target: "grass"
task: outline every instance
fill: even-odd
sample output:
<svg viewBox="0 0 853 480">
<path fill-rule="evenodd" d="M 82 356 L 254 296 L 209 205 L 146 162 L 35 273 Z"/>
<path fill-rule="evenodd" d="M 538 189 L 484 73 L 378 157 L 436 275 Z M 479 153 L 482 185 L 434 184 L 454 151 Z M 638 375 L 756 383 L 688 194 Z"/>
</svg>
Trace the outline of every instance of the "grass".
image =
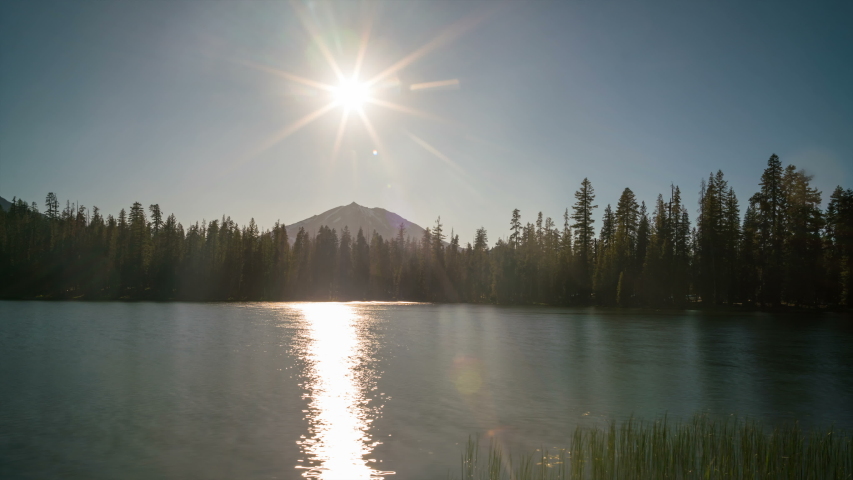
<svg viewBox="0 0 853 480">
<path fill-rule="evenodd" d="M 703 415 L 695 415 L 690 422 L 672 422 L 665 417 L 652 423 L 631 419 L 619 424 L 614 422 L 605 427 L 576 427 L 567 448 L 551 452 L 544 450 L 514 458 L 506 453 L 494 442 L 487 448 L 481 448 L 477 439 L 470 438 L 462 458 L 461 480 L 541 480 L 658 479 L 853 479 L 853 438 L 844 432 L 834 430 L 804 431 L 796 424 L 769 429 L 755 421 L 732 419 L 719 421 Z"/>
</svg>

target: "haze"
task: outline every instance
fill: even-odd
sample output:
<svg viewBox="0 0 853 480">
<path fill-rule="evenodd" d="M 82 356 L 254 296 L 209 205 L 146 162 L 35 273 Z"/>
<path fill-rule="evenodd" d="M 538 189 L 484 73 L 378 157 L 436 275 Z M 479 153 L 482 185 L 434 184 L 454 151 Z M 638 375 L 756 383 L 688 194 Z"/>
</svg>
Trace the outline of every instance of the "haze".
<svg viewBox="0 0 853 480">
<path fill-rule="evenodd" d="M 0 196 L 44 203 L 46 192 L 115 214 L 135 201 L 156 203 L 185 223 L 228 215 L 241 224 L 253 217 L 263 227 L 296 221 L 349 202 L 387 209 L 426 227 L 438 216 L 467 243 L 477 227 L 486 226 L 492 242 L 507 235 L 511 210 L 518 207 L 527 222 L 539 211 L 559 220 L 584 176 L 593 181 L 599 206 L 614 203 L 626 185 L 648 203 L 674 183 L 681 186 L 693 206 L 700 179 L 721 168 L 742 200 L 754 193 L 770 153 L 813 173 L 825 200 L 836 184 L 849 185 L 853 171 L 853 75 L 851 3 L 684 3 L 512 2 L 504 4 L 466 2 L 310 3 L 262 2 L 4 2 L 0 19 Z M 357 115 L 351 116 L 336 145 L 343 105 L 334 108 L 278 140 L 282 130 L 328 102 L 314 89 L 270 72 L 283 72 L 331 85 L 339 83 L 316 39 L 320 38 L 344 73 L 353 70 L 368 22 L 371 26 L 362 69 L 366 80 L 436 39 L 429 51 L 394 72 L 388 100 L 420 116 L 367 103 L 363 110 L 376 132 L 372 136 Z M 444 86 L 414 90 L 410 85 L 444 81 Z"/>
</svg>

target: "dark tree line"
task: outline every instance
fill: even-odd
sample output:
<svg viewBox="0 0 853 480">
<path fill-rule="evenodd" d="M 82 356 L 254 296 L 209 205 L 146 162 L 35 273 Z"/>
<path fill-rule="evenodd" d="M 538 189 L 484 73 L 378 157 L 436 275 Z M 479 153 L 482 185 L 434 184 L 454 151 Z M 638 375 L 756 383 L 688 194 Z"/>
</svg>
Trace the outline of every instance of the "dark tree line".
<svg viewBox="0 0 853 480">
<path fill-rule="evenodd" d="M 774 154 L 760 180 L 760 190 L 745 203 L 745 213 L 721 170 L 701 182 L 697 214 L 693 219 L 679 187 L 673 186 L 648 206 L 626 187 L 614 207 L 606 205 L 598 233 L 594 227 L 595 192 L 586 178 L 574 194 L 575 202 L 563 215 L 562 227 L 539 213 L 534 222 L 523 223 L 518 209 L 512 212 L 508 237 L 490 247 L 485 229 L 478 229 L 472 243 L 463 246 L 452 231 L 448 236 L 440 218 L 419 238 L 410 238 L 402 227 L 394 238 L 384 238 L 375 232 L 337 231 L 324 226 L 313 236 L 301 229 L 291 243 L 283 224 L 261 232 L 253 220 L 241 227 L 228 218 L 184 226 L 173 215 L 165 216 L 157 204 L 145 208 L 138 203 L 114 216 L 67 203 L 62 211 L 54 193 L 47 194 L 44 212 L 17 199 L 8 212 L 0 211 L 0 297 L 9 298 L 164 299 L 209 300 L 401 300 L 517 304 L 602 305 L 676 307 L 698 302 L 707 305 L 805 306 L 822 307 L 850 306 L 853 301 L 853 190 L 838 187 L 831 195 L 827 208 L 821 211 L 821 193 L 811 186 L 811 177 L 792 165 L 784 166 Z"/>
</svg>

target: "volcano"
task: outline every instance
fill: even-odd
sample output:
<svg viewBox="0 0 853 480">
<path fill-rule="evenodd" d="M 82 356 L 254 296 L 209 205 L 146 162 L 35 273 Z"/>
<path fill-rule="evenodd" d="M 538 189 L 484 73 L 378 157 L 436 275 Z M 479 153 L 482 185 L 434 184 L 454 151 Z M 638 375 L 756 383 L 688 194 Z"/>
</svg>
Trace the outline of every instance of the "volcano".
<svg viewBox="0 0 853 480">
<path fill-rule="evenodd" d="M 397 214 L 381 208 L 368 208 L 354 202 L 348 205 L 337 207 L 298 222 L 286 226 L 287 235 L 292 244 L 300 228 L 304 228 L 310 236 L 314 236 L 322 225 L 337 230 L 339 236 L 345 225 L 349 229 L 354 240 L 360 227 L 363 231 L 364 235 L 369 242 L 374 230 L 386 240 L 392 240 L 397 236 L 400 226 L 403 225 L 406 237 L 411 237 L 418 242 L 423 237 L 424 228 L 404 218 Z"/>
</svg>

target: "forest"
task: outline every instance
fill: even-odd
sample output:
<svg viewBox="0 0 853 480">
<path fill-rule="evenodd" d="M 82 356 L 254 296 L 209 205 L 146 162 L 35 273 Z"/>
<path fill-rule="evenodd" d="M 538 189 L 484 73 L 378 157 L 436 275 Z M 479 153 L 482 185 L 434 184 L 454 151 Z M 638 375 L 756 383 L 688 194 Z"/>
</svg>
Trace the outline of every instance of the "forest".
<svg viewBox="0 0 853 480">
<path fill-rule="evenodd" d="M 812 177 L 772 155 L 761 177 L 758 191 L 747 200 L 743 214 L 736 194 L 720 170 L 701 181 L 694 218 L 679 187 L 673 185 L 648 206 L 626 187 L 614 206 L 605 205 L 600 227 L 595 226 L 596 197 L 591 182 L 584 178 L 560 225 L 539 213 L 534 222 L 522 222 L 519 210 L 513 210 L 506 235 L 490 246 L 485 228 L 478 229 L 472 241 L 462 245 L 458 235 L 448 235 L 439 218 L 420 238 L 410 238 L 402 227 L 395 238 L 384 238 L 374 232 L 335 230 L 323 226 L 316 234 L 301 230 L 291 242 L 283 224 L 261 232 L 253 220 L 241 227 L 229 218 L 185 225 L 153 204 L 146 209 L 138 202 L 116 217 L 68 203 L 62 211 L 55 193 L 46 195 L 43 214 L 35 204 L 16 199 L 7 211 L 0 210 L 0 299 L 70 299 L 187 300 L 191 301 L 388 300 L 514 304 L 579 305 L 673 308 L 730 305 L 770 308 L 786 306 L 829 309 L 848 309 L 853 299 L 853 190 L 836 187 L 823 211 L 821 193 L 811 185 Z"/>
</svg>

